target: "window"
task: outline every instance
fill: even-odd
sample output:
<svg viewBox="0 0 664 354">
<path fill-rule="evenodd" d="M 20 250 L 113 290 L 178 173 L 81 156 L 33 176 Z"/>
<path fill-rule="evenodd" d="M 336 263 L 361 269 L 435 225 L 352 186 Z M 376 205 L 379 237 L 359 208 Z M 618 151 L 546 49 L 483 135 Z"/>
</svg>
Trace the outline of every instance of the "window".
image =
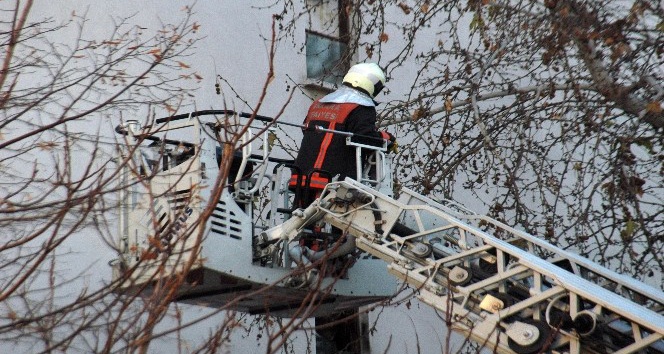
<svg viewBox="0 0 664 354">
<path fill-rule="evenodd" d="M 306 57 L 306 77 L 310 88 L 324 91 L 328 91 L 341 84 L 344 74 L 350 66 L 351 56 L 355 49 L 350 47 L 350 24 L 349 13 L 351 6 L 351 0 L 306 0 L 306 7 L 309 14 L 309 27 L 306 31 L 305 43 Z"/>
<path fill-rule="evenodd" d="M 311 31 L 306 31 L 306 52 L 307 78 L 319 80 L 334 84 L 340 83 L 346 70 L 348 65 L 347 54 L 347 44 L 343 42 L 339 39 L 331 36 L 325 35 Z"/>
</svg>

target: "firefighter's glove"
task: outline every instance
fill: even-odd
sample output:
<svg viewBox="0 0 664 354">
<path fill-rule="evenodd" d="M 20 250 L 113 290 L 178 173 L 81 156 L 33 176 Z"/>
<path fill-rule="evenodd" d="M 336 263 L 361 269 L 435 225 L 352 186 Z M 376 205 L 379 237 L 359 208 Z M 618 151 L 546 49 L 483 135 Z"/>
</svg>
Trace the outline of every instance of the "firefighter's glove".
<svg viewBox="0 0 664 354">
<path fill-rule="evenodd" d="M 389 144 L 387 148 L 389 153 L 390 152 L 396 154 L 398 153 L 398 144 L 395 140 L 393 143 Z"/>
<path fill-rule="evenodd" d="M 381 132 L 382 137 L 387 141 L 387 151 L 396 154 L 398 151 L 398 144 L 395 136 L 388 132 Z"/>
</svg>

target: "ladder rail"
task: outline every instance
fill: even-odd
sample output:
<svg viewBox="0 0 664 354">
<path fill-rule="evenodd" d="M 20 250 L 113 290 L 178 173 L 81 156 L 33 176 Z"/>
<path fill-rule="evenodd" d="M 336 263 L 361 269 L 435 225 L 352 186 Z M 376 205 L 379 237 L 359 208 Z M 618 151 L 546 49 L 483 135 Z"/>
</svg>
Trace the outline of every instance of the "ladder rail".
<svg viewBox="0 0 664 354">
<path fill-rule="evenodd" d="M 505 345 L 514 322 L 527 327 L 532 319 L 549 324 L 551 311 L 568 311 L 570 318 L 587 316 L 600 325 L 604 325 L 616 335 L 629 338 L 624 343 L 617 340 L 607 340 L 602 344 L 616 353 L 630 353 L 650 346 L 657 353 L 664 352 L 664 317 L 661 313 L 664 302 L 664 292 L 612 271 L 568 251 L 559 249 L 545 241 L 486 217 L 455 212 L 439 203 L 404 188 L 398 201 L 353 180 L 347 180 L 330 184 L 321 197 L 320 209 L 325 212 L 324 220 L 356 237 L 357 247 L 385 261 L 388 265 L 389 272 L 418 290 L 423 301 L 441 310 L 450 311 L 459 319 L 472 319 L 472 323 L 464 325 L 460 320 L 460 331 L 477 336 L 480 330 L 479 339 L 501 347 L 499 352 L 512 353 L 511 347 Z M 449 277 L 456 267 L 478 263 L 486 259 L 494 260 L 495 273 L 470 283 L 456 284 Z M 606 349 L 594 349 L 584 337 L 584 328 L 558 329 L 558 338 L 554 345 L 568 346 L 569 353 L 596 353 Z M 453 253 L 437 259 L 432 251 L 425 255 L 417 255 L 415 244 L 428 242 L 442 234 L 445 240 L 456 240 L 456 244 L 440 248 Z M 483 302 L 493 294 L 505 298 L 507 289 L 526 290 L 520 299 L 512 295 L 494 311 Z M 484 220 L 508 233 L 505 240 L 466 222 L 464 218 L 471 221 Z M 641 296 L 641 303 L 621 292 L 615 292 L 602 286 L 606 279 Z M 404 236 L 391 233 L 392 226 L 401 222 L 407 222 L 413 233 Z M 547 253 L 554 255 L 553 259 L 567 259 L 572 265 L 572 272 L 540 256 Z M 339 200 L 346 196 L 363 194 L 350 208 L 348 200 Z M 578 267 L 594 273 L 589 278 L 583 277 Z M 335 201 L 344 204 L 343 208 L 335 208 Z M 375 224 L 382 224 L 383 228 L 374 228 Z M 594 323 L 590 333 L 595 330 Z"/>
<path fill-rule="evenodd" d="M 571 262 L 573 265 L 580 266 L 635 292 L 654 300 L 664 306 L 664 292 L 635 279 L 608 269 L 577 254 L 558 248 L 544 240 L 517 229 L 484 215 L 474 214 L 462 214 L 435 201 L 404 187 L 402 192 L 415 196 L 419 196 L 423 202 L 428 203 L 427 210 L 440 210 L 449 215 L 448 220 L 461 228 L 469 227 L 470 225 L 461 221 L 464 218 L 470 220 L 480 220 L 494 225 L 508 232 L 512 235 L 528 242 L 540 248 L 555 254 Z M 488 233 L 483 232 L 480 234 L 482 238 Z M 417 209 L 417 207 L 407 207 L 410 209 Z"/>
<path fill-rule="evenodd" d="M 631 320 L 637 322 L 645 321 L 644 326 L 664 334 L 664 318 L 655 312 L 626 299 L 595 284 L 566 271 L 538 257 L 528 253 L 504 241 L 494 238 L 488 234 L 484 234 L 485 240 L 492 247 L 498 248 L 509 255 L 519 259 L 519 263 L 540 274 L 553 280 L 555 284 L 559 285 L 574 293 L 592 301 L 597 304 Z M 373 242 L 359 242 L 358 247 L 379 257 L 391 253 L 383 249 L 379 252 L 371 252 L 381 246 Z M 391 254 L 387 260 L 408 258 L 408 256 L 393 250 Z M 432 261 L 432 263 L 418 269 L 434 268 L 436 261 Z M 484 288 L 484 284 L 479 284 L 474 287 L 480 289 Z M 363 235 L 353 235 L 359 238 Z M 490 277 L 486 282 L 492 282 Z"/>
</svg>

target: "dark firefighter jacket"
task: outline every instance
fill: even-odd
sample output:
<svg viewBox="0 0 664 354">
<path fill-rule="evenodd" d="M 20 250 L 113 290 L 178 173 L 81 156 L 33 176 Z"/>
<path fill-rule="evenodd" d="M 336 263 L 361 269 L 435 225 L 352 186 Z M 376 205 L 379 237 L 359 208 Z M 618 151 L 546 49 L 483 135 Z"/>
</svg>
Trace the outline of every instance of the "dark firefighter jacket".
<svg viewBox="0 0 664 354">
<path fill-rule="evenodd" d="M 347 176 L 356 179 L 356 155 L 354 147 L 346 145 L 346 137 L 342 135 L 328 132 L 318 131 L 314 128 L 318 126 L 329 129 L 350 132 L 364 137 L 353 137 L 352 141 L 364 144 L 378 146 L 382 145 L 382 133 L 376 129 L 376 112 L 375 107 L 363 106 L 353 103 L 322 103 L 316 100 L 310 107 L 304 122 L 303 138 L 298 155 L 294 163 L 296 167 L 293 171 L 290 185 L 295 186 L 299 177 L 301 187 L 306 185 L 307 176 L 311 175 L 310 187 L 314 189 L 322 189 L 329 180 L 338 174 L 341 181 Z"/>
</svg>

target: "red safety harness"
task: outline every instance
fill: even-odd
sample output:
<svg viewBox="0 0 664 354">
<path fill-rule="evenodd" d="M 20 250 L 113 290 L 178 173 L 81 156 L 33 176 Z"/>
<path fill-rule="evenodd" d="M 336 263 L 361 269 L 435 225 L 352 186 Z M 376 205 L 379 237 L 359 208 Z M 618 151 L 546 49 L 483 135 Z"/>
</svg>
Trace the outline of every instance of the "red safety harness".
<svg viewBox="0 0 664 354">
<path fill-rule="evenodd" d="M 332 130 L 334 130 L 338 125 L 343 124 L 349 115 L 358 105 L 353 103 L 322 103 L 317 100 L 310 107 L 304 122 L 305 127 L 309 128 L 313 124 Z M 330 145 L 335 137 L 335 134 L 331 132 L 325 132 L 322 138 L 317 156 L 313 166 L 313 170 L 323 170 Z M 323 176 L 318 172 L 311 173 L 311 179 L 308 184 L 311 189 L 322 190 L 329 181 L 328 177 Z M 306 171 L 301 175 L 293 174 L 289 184 L 292 188 L 298 185 L 298 178 L 300 181 L 300 186 L 307 186 L 307 178 Z"/>
</svg>

